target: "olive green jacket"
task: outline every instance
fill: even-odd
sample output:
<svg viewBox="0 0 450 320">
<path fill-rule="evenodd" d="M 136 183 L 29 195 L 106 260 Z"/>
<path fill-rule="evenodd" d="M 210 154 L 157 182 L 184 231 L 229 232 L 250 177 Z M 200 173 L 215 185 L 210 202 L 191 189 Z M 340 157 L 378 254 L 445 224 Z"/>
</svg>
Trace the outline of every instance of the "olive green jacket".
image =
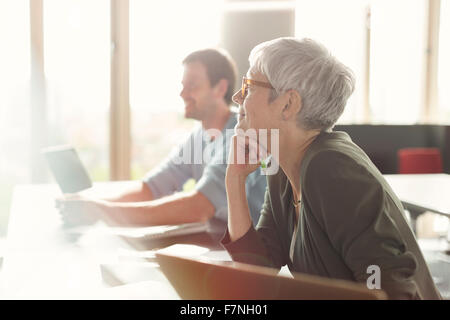
<svg viewBox="0 0 450 320">
<path fill-rule="evenodd" d="M 265 200 L 256 229 L 252 226 L 244 236 L 232 243 L 227 232 L 221 242 L 235 261 L 279 268 L 287 264 L 291 271 L 311 274 L 326 277 L 362 282 L 366 282 L 373 272 L 367 269 L 374 265 L 380 267 L 381 287 L 388 295 L 390 299 L 441 299 L 413 233 L 405 218 L 404 211 L 401 203 L 379 171 L 364 152 L 343 132 L 322 132 L 308 147 L 301 164 L 300 179 L 302 198 L 297 236 L 295 242 L 292 262 L 289 253 L 295 225 L 295 209 L 293 205 L 293 193 L 290 183 L 281 168 L 276 175 L 268 176 Z"/>
</svg>

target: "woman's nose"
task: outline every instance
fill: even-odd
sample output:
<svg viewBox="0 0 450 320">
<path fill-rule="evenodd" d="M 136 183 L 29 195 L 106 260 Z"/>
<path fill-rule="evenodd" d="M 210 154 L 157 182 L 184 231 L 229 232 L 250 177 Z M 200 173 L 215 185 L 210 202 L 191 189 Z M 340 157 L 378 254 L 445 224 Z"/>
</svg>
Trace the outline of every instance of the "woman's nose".
<svg viewBox="0 0 450 320">
<path fill-rule="evenodd" d="M 240 90 L 236 92 L 232 97 L 232 101 L 239 105 L 242 104 L 242 99 L 243 101 L 241 92 Z"/>
</svg>

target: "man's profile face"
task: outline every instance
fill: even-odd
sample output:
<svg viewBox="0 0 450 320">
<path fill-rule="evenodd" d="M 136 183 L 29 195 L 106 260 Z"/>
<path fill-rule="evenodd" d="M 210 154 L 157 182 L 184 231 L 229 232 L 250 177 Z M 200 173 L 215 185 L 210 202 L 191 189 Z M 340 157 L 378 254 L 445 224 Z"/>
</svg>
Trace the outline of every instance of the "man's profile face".
<svg viewBox="0 0 450 320">
<path fill-rule="evenodd" d="M 182 90 L 180 93 L 185 105 L 185 117 L 198 120 L 204 119 L 206 115 L 214 111 L 215 102 L 212 88 L 211 87 L 205 66 L 199 62 L 192 62 L 184 65 L 184 72 L 182 82 Z"/>
</svg>

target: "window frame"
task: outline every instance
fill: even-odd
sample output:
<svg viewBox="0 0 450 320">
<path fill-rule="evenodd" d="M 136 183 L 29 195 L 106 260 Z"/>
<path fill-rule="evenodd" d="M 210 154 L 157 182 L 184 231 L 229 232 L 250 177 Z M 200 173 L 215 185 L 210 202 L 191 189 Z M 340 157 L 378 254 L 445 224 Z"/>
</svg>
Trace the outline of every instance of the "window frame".
<svg viewBox="0 0 450 320">
<path fill-rule="evenodd" d="M 111 0 L 111 92 L 109 140 L 110 146 L 109 150 L 110 180 L 130 180 L 131 164 L 131 139 L 130 116 L 129 81 L 129 0 Z M 32 175 L 31 179 L 33 183 L 46 181 L 43 168 L 44 164 L 40 155 L 40 148 L 45 145 L 46 139 L 45 129 L 46 123 L 44 59 L 43 34 L 43 0 L 29 0 L 30 5 L 31 81 L 31 92 L 39 92 L 37 100 L 33 100 L 31 130 L 32 141 L 31 160 Z M 423 64 L 421 115 L 420 122 L 429 123 L 437 120 L 437 111 L 438 94 L 437 83 L 440 16 L 440 0 L 428 0 L 427 22 L 424 26 L 426 38 L 426 53 Z M 361 106 L 364 110 L 364 122 L 371 123 L 370 107 L 368 99 L 370 88 L 369 72 L 370 50 L 370 8 L 368 8 L 367 41 L 365 48 L 366 74 L 364 81 L 364 102 Z"/>
</svg>

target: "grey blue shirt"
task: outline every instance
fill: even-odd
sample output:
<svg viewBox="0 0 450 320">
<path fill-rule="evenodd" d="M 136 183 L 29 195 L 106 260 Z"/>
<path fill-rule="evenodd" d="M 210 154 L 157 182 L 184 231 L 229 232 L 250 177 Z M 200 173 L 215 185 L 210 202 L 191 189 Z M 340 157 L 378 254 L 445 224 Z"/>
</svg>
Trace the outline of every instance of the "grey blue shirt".
<svg viewBox="0 0 450 320">
<path fill-rule="evenodd" d="M 380 267 L 381 287 L 391 299 L 441 299 L 440 294 L 435 286 L 427 265 L 413 233 L 405 218 L 402 205 L 384 178 L 367 156 L 344 132 L 322 132 L 308 147 L 301 164 L 299 181 L 301 186 L 302 201 L 297 222 L 291 185 L 281 168 L 276 175 L 268 176 L 267 190 L 260 219 L 255 230 L 252 226 L 243 237 L 231 243 L 228 232 L 221 241 L 234 260 L 247 263 L 258 264 L 276 268 L 287 265 L 291 271 L 365 283 L 371 274 L 368 269 L 371 265 Z M 298 234 L 293 232 L 298 222 Z"/>
<path fill-rule="evenodd" d="M 225 185 L 225 177 L 230 139 L 237 121 L 235 116 L 231 115 L 221 133 L 220 137 L 212 141 L 201 125 L 194 129 L 186 140 L 172 151 L 162 164 L 150 171 L 142 180 L 148 185 L 156 199 L 181 191 L 185 182 L 192 178 L 196 181 L 195 189 L 205 195 L 215 208 L 215 217 L 227 222 L 227 201 Z M 266 177 L 258 170 L 251 174 L 247 180 L 246 187 L 249 207 L 254 225 L 256 225 L 263 202 L 266 185 Z"/>
</svg>

